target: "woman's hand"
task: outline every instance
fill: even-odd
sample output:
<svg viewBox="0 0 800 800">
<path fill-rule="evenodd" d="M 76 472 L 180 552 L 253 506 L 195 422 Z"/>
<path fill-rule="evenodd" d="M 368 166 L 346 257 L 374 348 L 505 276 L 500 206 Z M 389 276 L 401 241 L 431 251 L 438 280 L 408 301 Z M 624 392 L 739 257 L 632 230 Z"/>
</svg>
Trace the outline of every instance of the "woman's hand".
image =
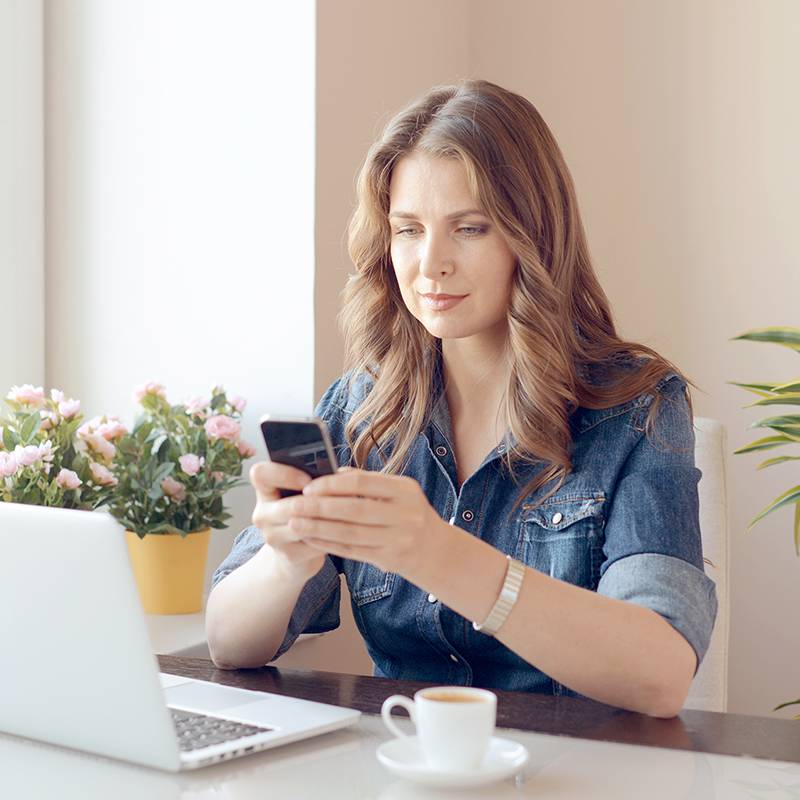
<svg viewBox="0 0 800 800">
<path fill-rule="evenodd" d="M 319 552 L 369 563 L 386 572 L 393 572 L 419 585 L 418 579 L 435 561 L 434 553 L 442 543 L 442 535 L 452 531 L 452 527 L 442 521 L 423 493 L 417 481 L 403 476 L 388 476 L 380 473 L 346 468 L 333 475 L 321 477 L 305 484 L 302 495 L 289 500 L 291 515 L 288 526 L 296 540 Z"/>
<path fill-rule="evenodd" d="M 281 497 L 280 489 L 286 489 L 300 492 L 312 480 L 308 474 L 289 466 L 272 462 L 259 462 L 250 469 L 250 480 L 256 492 L 256 503 L 252 516 L 252 523 L 261 530 L 265 542 L 273 550 L 276 561 L 275 565 L 291 577 L 308 579 L 317 573 L 323 566 L 325 554 L 303 542 L 289 526 L 292 515 L 293 497 Z"/>
</svg>

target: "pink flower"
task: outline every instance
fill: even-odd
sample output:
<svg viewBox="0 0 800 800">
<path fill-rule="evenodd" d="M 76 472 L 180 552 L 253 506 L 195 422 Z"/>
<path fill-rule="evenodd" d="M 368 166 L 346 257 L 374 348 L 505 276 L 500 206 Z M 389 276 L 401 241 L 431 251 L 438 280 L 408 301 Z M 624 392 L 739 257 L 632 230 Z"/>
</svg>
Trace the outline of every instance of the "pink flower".
<svg viewBox="0 0 800 800">
<path fill-rule="evenodd" d="M 179 462 L 184 473 L 190 476 L 196 475 L 205 464 L 205 459 L 194 454 L 189 454 L 179 457 Z"/>
<path fill-rule="evenodd" d="M 0 452 L 0 474 L 7 477 L 13 476 L 18 471 L 18 464 L 16 459 L 12 453 Z"/>
<path fill-rule="evenodd" d="M 38 459 L 44 462 L 52 462 L 54 455 L 52 452 L 52 440 L 47 440 L 38 446 Z"/>
<path fill-rule="evenodd" d="M 206 434 L 211 438 L 220 438 L 232 441 L 237 441 L 241 433 L 241 425 L 231 417 L 226 415 L 215 415 L 206 420 L 204 426 Z"/>
<path fill-rule="evenodd" d="M 22 404 L 33 405 L 43 405 L 45 402 L 44 391 L 42 387 L 35 388 L 29 384 L 25 384 L 22 386 L 13 386 L 7 396 L 7 398 Z"/>
<path fill-rule="evenodd" d="M 64 419 L 70 419 L 79 415 L 81 411 L 81 404 L 79 400 L 67 399 L 58 403 L 58 411 Z"/>
<path fill-rule="evenodd" d="M 56 478 L 56 482 L 60 487 L 68 489 L 77 489 L 82 483 L 78 476 L 74 471 L 64 468 L 62 468 Z"/>
<path fill-rule="evenodd" d="M 116 454 L 116 449 L 114 445 L 97 433 L 90 433 L 79 436 L 76 442 L 77 449 L 84 453 L 90 451 L 95 453 L 106 461 L 111 461 Z"/>
<path fill-rule="evenodd" d="M 31 466 L 38 462 L 40 457 L 38 446 L 33 445 L 23 446 L 18 444 L 15 448 L 14 454 L 17 464 L 20 468 Z"/>
<path fill-rule="evenodd" d="M 40 430 L 49 430 L 58 425 L 59 421 L 59 416 L 55 413 L 50 411 L 40 410 L 40 415 L 42 419 Z"/>
<path fill-rule="evenodd" d="M 141 402 L 146 394 L 152 394 L 162 399 L 166 399 L 165 387 L 161 384 L 153 381 L 150 381 L 145 383 L 136 385 L 133 390 L 132 397 L 135 402 Z"/>
<path fill-rule="evenodd" d="M 248 458 L 253 456 L 257 453 L 255 446 L 254 446 L 243 440 L 242 440 L 237 443 L 237 450 L 242 458 Z"/>
<path fill-rule="evenodd" d="M 127 433 L 126 429 L 116 417 L 110 417 L 104 422 L 98 425 L 95 431 L 97 434 L 107 441 L 113 441 L 123 437 Z"/>
<path fill-rule="evenodd" d="M 79 426 L 75 434 L 79 437 L 85 437 L 94 431 L 101 423 L 102 419 L 98 416 L 97 416 Z M 41 413 L 44 417 L 44 412 Z"/>
<path fill-rule="evenodd" d="M 174 502 L 182 502 L 186 496 L 184 484 L 181 483 L 170 476 L 161 481 L 160 485 L 165 494 Z"/>
<path fill-rule="evenodd" d="M 229 403 L 235 410 L 241 414 L 245 410 L 247 403 L 245 399 L 237 395 L 229 398 Z"/>
<path fill-rule="evenodd" d="M 91 462 L 90 467 L 93 482 L 103 486 L 115 486 L 118 484 L 118 480 L 113 474 L 105 465 L 95 462 Z"/>
<path fill-rule="evenodd" d="M 114 441 L 122 437 L 127 433 L 126 429 L 115 416 L 107 417 L 102 417 L 96 416 L 79 427 L 76 433 L 79 438 L 85 438 L 93 434 L 101 437 L 107 441 Z"/>
<path fill-rule="evenodd" d="M 205 410 L 209 406 L 210 402 L 206 399 L 198 396 L 199 397 L 189 397 L 184 400 L 185 409 L 187 414 L 198 414 Z"/>
</svg>

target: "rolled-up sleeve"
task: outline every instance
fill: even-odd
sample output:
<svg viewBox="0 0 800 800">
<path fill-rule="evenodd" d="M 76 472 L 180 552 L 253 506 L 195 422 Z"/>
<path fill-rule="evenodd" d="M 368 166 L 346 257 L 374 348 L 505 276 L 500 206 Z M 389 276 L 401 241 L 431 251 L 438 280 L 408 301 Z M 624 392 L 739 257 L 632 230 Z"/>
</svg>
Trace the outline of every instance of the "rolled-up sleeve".
<svg viewBox="0 0 800 800">
<path fill-rule="evenodd" d="M 617 560 L 608 567 L 598 585 L 598 593 L 647 607 L 657 612 L 683 635 L 696 652 L 699 664 L 707 651 L 717 611 L 717 601 L 714 583 L 702 570 L 679 558 L 653 553 L 644 553 Z"/>
<path fill-rule="evenodd" d="M 683 391 L 683 382 L 674 379 L 665 386 L 663 399 L 649 428 L 640 414 L 628 430 L 628 435 L 638 434 L 638 440 L 631 449 L 619 474 L 607 512 L 599 593 L 651 608 L 662 616 L 689 641 L 697 654 L 699 664 L 707 650 L 717 611 L 715 584 L 704 573 L 699 514 L 698 484 L 701 474 L 694 464 L 694 435 L 691 413 Z"/>
<path fill-rule="evenodd" d="M 339 570 L 328 556 L 320 571 L 306 583 L 292 613 L 285 637 L 276 658 L 285 653 L 302 633 L 325 633 L 338 627 L 340 623 L 339 613 L 341 589 Z M 258 528 L 251 526 L 244 530 L 236 537 L 232 550 L 215 572 L 212 582 L 212 589 L 224 578 L 253 557 L 264 545 L 263 536 Z"/>
</svg>

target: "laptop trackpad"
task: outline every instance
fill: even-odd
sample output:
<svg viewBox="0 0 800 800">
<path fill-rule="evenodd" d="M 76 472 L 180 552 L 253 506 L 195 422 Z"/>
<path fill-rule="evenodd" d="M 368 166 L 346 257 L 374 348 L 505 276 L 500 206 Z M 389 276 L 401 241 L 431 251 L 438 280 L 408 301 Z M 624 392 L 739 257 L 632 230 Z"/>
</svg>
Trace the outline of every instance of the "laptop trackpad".
<svg viewBox="0 0 800 800">
<path fill-rule="evenodd" d="M 205 682 L 199 682 L 195 681 L 164 689 L 167 705 L 188 709 L 202 711 L 208 713 L 219 712 L 229 708 L 258 700 L 260 695 L 251 691 Z"/>
</svg>

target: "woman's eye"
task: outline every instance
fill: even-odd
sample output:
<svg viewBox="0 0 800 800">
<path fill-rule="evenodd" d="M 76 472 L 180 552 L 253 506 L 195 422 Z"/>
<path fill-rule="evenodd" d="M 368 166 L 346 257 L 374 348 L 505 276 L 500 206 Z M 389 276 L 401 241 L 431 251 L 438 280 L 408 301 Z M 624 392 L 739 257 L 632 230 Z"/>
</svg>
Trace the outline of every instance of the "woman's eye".
<svg viewBox="0 0 800 800">
<path fill-rule="evenodd" d="M 486 232 L 486 228 L 481 226 L 463 226 L 458 229 L 463 235 L 470 236 L 477 236 Z"/>
<path fill-rule="evenodd" d="M 411 227 L 401 228 L 396 230 L 396 235 L 400 236 L 404 236 L 406 237 L 411 236 L 417 233 L 418 229 Z"/>
</svg>

